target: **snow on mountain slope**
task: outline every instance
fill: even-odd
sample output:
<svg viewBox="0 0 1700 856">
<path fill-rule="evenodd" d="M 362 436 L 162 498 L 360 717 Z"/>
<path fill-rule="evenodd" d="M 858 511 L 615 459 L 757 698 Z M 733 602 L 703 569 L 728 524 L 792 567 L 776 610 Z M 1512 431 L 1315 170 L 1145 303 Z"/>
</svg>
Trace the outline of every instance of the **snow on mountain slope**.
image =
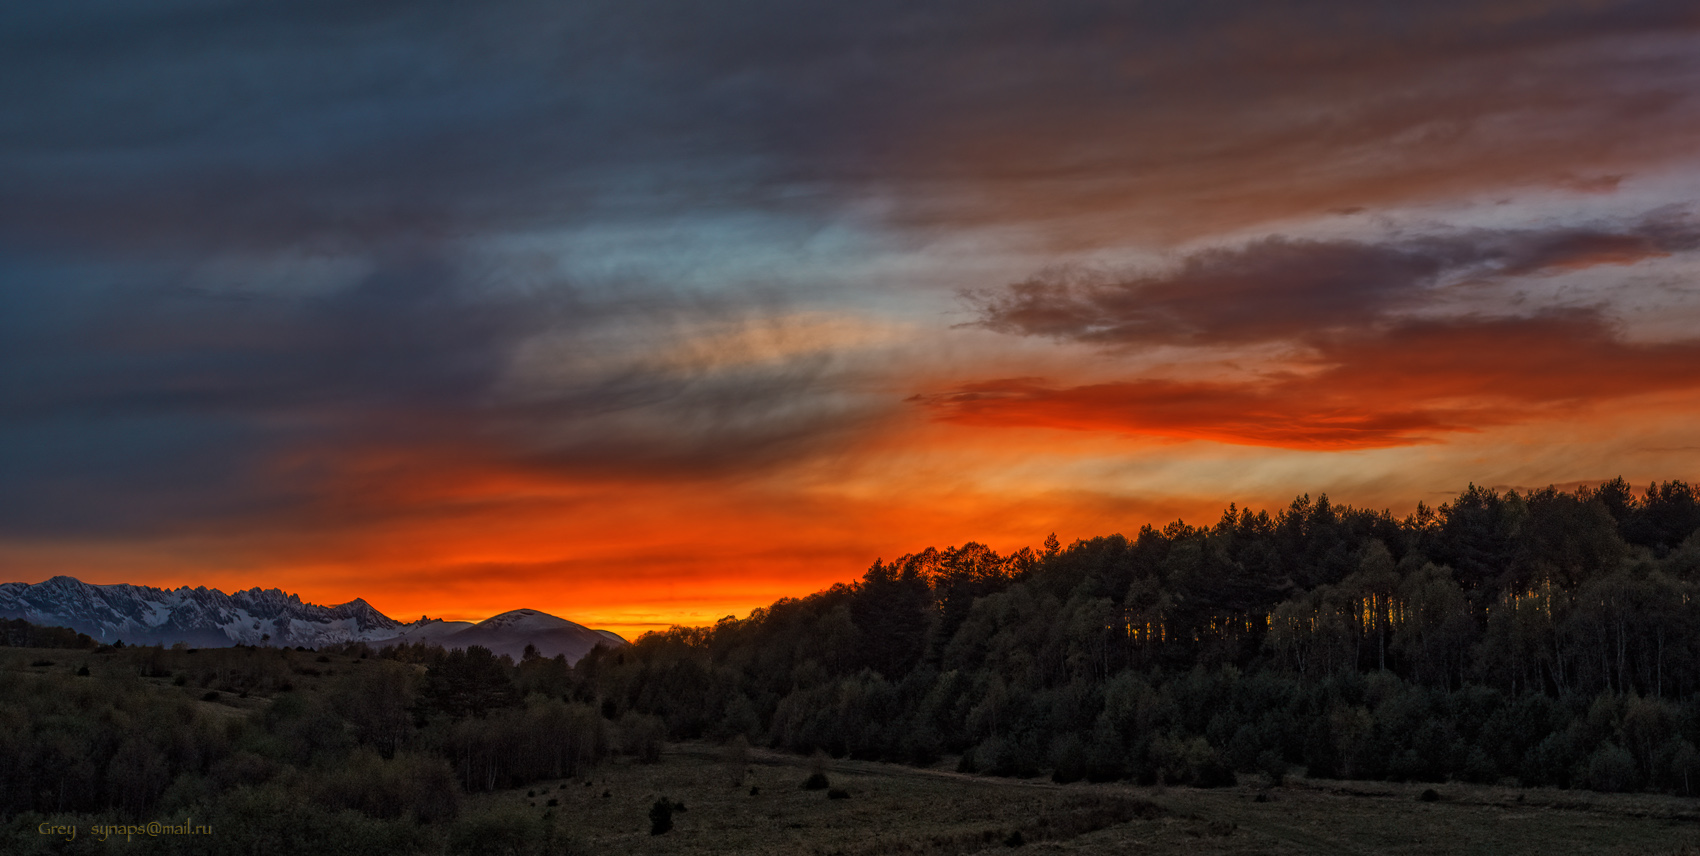
<svg viewBox="0 0 1700 856">
<path fill-rule="evenodd" d="M 252 589 L 228 595 L 215 589 L 181 587 L 175 590 L 125 584 L 91 585 L 63 575 L 39 584 L 9 583 L 0 586 L 0 617 L 25 619 L 34 623 L 71 627 L 103 642 L 168 643 L 180 641 L 208 646 L 238 644 L 314 645 L 396 635 L 405 625 L 382 614 L 360 599 L 329 608 L 304 602 L 279 590 Z"/>
<path fill-rule="evenodd" d="M 421 620 L 406 626 L 406 630 L 393 638 L 372 641 L 382 644 L 393 642 L 404 643 L 413 643 L 418 642 L 437 643 L 443 638 L 473 627 L 475 623 L 468 621 L 446 621 L 442 619 L 429 619 L 422 616 Z"/>
<path fill-rule="evenodd" d="M 625 644 L 619 637 L 531 609 L 511 611 L 479 623 L 422 618 L 409 624 L 387 617 L 361 599 L 330 607 L 310 604 L 280 590 L 255 588 L 228 594 L 203 587 L 166 589 L 125 584 L 91 585 L 64 575 L 36 584 L 0 583 L 0 618 L 20 618 L 40 625 L 69 627 L 104 642 L 187 644 L 208 647 L 248 644 L 313 647 L 344 642 L 428 642 L 455 648 L 478 644 L 519 658 L 526 644 L 533 644 L 548 657 L 560 653 L 575 661 L 596 644 Z"/>
</svg>

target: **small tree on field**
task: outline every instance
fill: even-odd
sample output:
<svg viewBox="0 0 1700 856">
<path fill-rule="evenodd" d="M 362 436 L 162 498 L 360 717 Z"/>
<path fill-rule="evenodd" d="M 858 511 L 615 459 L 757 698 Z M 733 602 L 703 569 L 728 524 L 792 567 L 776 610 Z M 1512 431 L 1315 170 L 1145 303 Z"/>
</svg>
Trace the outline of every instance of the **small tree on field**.
<svg viewBox="0 0 1700 856">
<path fill-rule="evenodd" d="M 673 817 L 674 807 L 670 799 L 666 797 L 662 797 L 654 802 L 649 812 L 651 824 L 650 835 L 659 835 L 669 832 L 673 827 Z"/>
</svg>

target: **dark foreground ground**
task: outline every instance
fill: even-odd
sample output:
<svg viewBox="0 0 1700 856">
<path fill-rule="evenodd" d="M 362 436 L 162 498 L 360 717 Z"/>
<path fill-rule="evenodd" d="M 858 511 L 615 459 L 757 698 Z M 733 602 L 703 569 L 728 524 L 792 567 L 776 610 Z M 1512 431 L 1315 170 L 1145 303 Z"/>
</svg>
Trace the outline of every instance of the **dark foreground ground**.
<svg viewBox="0 0 1700 856">
<path fill-rule="evenodd" d="M 529 816 L 554 827 L 571 852 L 605 854 L 951 854 L 985 852 L 1100 854 L 1700 854 L 1700 801 L 1676 797 L 1445 784 L 1432 786 L 1440 799 L 1423 802 L 1424 785 L 1295 779 L 1278 788 L 1263 788 L 1260 782 L 1213 790 L 1056 783 L 978 777 L 878 763 L 816 760 L 750 750 L 740 762 L 737 752 L 704 744 L 670 748 L 656 765 L 618 760 L 597 770 L 590 782 L 565 781 L 478 798 L 470 808 L 515 818 Z M 650 809 L 659 798 L 684 805 L 666 834 L 651 835 Z M 841 798 L 800 786 L 813 770 L 822 768 Z"/>
</svg>

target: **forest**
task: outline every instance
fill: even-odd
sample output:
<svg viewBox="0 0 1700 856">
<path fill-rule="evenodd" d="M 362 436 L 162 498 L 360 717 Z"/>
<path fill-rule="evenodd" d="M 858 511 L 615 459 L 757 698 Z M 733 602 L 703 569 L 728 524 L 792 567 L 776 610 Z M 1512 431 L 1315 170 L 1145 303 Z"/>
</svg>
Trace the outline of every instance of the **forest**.
<svg viewBox="0 0 1700 856">
<path fill-rule="evenodd" d="M 1471 486 L 1452 502 L 1402 517 L 1303 497 L 1273 514 L 1229 507 L 1214 526 L 1172 525 L 1000 554 L 977 543 L 875 561 L 858 580 L 705 626 L 647 634 L 628 647 L 597 649 L 576 664 L 528 653 L 518 663 L 480 648 L 338 646 L 330 649 L 106 647 L 69 631 L 6 623 L 0 646 L 0 807 L 6 826 L 43 852 L 94 852 L 93 845 L 23 834 L 45 822 L 192 817 L 221 829 L 219 840 L 138 841 L 138 852 L 282 852 L 337 841 L 343 852 L 573 853 L 571 841 L 551 839 L 548 804 L 521 816 L 473 810 L 469 795 L 592 777 L 611 753 L 654 762 L 666 741 L 708 740 L 1006 776 L 1207 787 L 1290 777 L 1481 783 L 1694 794 L 1700 775 L 1700 500 L 1685 482 L 1660 482 L 1638 493 L 1618 479 L 1592 488 L 1500 492 Z"/>
<path fill-rule="evenodd" d="M 1592 488 L 1497 492 L 1471 485 L 1452 502 L 1403 517 L 1301 497 L 1275 514 L 1228 508 L 1215 525 L 1154 528 L 1001 555 L 976 544 L 876 561 L 858 581 L 715 624 L 646 636 L 628 651 L 600 651 L 577 665 L 584 693 L 612 712 L 635 711 L 663 719 L 672 738 L 745 736 L 787 749 L 927 764 L 958 755 L 960 770 L 1000 775 L 1212 785 L 1249 773 L 1355 779 L 1517 781 L 1523 785 L 1691 793 L 1700 781 L 1700 503 L 1690 485 L 1671 480 L 1637 493 L 1620 479 Z"/>
</svg>

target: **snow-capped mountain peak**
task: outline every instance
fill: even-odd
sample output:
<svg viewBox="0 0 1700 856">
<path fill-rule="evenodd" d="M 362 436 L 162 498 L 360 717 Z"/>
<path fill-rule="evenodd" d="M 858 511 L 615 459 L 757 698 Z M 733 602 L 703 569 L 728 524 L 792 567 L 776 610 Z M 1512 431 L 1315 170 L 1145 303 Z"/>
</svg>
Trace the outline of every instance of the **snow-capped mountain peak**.
<svg viewBox="0 0 1700 856">
<path fill-rule="evenodd" d="M 424 618 L 408 624 L 387 617 L 361 598 L 329 607 L 308 603 L 279 589 L 253 588 L 229 594 L 205 587 L 169 589 L 123 584 L 91 585 L 68 576 L 56 576 L 38 584 L 0 583 L 0 618 L 20 618 L 37 624 L 69 627 L 104 642 L 187 644 L 210 647 L 246 644 L 313 647 L 344 642 L 429 642 L 457 648 L 477 644 L 518 657 L 528 643 L 549 656 L 562 653 L 574 661 L 596 644 L 623 644 L 625 640 L 605 631 L 595 631 L 537 610 L 523 609 L 503 613 L 477 625 Z"/>
</svg>

